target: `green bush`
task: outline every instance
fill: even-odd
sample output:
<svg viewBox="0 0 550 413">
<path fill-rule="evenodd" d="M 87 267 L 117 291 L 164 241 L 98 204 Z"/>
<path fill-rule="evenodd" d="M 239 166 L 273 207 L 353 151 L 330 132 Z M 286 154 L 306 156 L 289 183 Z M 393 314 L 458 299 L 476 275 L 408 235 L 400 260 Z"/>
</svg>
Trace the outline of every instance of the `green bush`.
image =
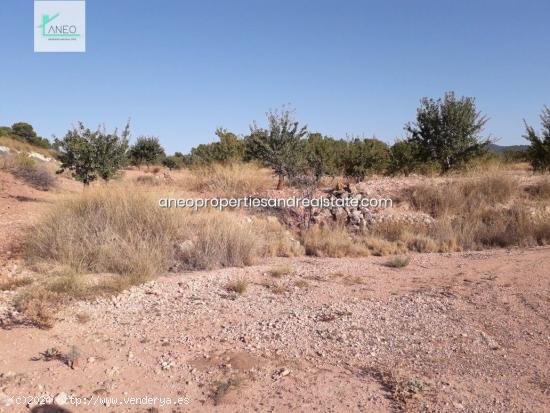
<svg viewBox="0 0 550 413">
<path fill-rule="evenodd" d="M 539 172 L 550 171 L 550 108 L 546 107 L 545 106 L 540 117 L 542 126 L 541 135 L 537 134 L 533 127 L 530 126 L 525 123 L 526 129 L 526 135 L 523 136 L 531 143 L 527 151 L 527 157 L 534 170 Z"/>
</svg>

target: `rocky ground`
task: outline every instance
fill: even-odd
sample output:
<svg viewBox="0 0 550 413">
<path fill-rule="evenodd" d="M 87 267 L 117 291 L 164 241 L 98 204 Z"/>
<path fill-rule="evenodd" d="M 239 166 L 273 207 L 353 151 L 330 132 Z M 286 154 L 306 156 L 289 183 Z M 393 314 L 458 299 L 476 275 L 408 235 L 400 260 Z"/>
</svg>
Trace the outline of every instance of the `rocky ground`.
<svg viewBox="0 0 550 413">
<path fill-rule="evenodd" d="M 28 398 L 54 399 L 72 412 L 173 412 L 196 411 L 242 412 L 255 411 L 383 412 L 390 411 L 477 412 L 544 412 L 550 405 L 550 332 L 550 248 L 449 254 L 414 254 L 407 268 L 388 268 L 386 256 L 357 259 L 273 259 L 248 268 L 233 268 L 214 271 L 172 274 L 104 301 L 81 303 L 65 310 L 51 330 L 18 327 L 0 331 L 0 412 L 25 412 L 37 402 Z M 247 290 L 241 294 L 228 291 L 227 284 L 238 279 L 248 280 Z"/>
</svg>

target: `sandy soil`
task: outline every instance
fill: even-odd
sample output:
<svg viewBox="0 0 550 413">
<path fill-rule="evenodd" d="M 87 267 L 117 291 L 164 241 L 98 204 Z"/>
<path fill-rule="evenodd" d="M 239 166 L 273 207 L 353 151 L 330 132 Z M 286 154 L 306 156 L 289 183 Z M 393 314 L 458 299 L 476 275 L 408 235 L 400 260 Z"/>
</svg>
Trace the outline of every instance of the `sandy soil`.
<svg viewBox="0 0 550 413">
<path fill-rule="evenodd" d="M 385 265 L 390 258 L 336 259 L 301 258 L 268 260 L 251 267 L 168 275 L 112 298 L 77 304 L 63 311 L 52 330 L 22 327 L 0 330 L 0 412 L 27 412 L 40 401 L 54 400 L 73 412 L 184 412 L 189 411 L 258 412 L 379 412 L 402 411 L 463 412 L 550 412 L 550 247 L 449 254 L 413 254 L 409 266 L 396 270 Z M 23 229 L 43 212 L 58 196 L 82 190 L 78 183 L 61 177 L 59 188 L 49 192 L 36 191 L 0 171 L 0 277 L 10 277 L 26 271 L 16 249 Z M 375 194 L 397 194 L 399 188 L 421 178 L 402 180 L 383 178 L 368 183 Z M 227 283 L 242 278 L 248 281 L 247 291 L 241 295 L 227 291 Z M 291 271 L 278 279 L 269 274 L 271 269 L 287 266 Z M 142 172 L 127 171 L 129 180 Z"/>
<path fill-rule="evenodd" d="M 537 412 L 550 411 L 549 339 L 550 248 L 535 249 L 473 253 L 413 255 L 409 266 L 399 269 L 385 267 L 386 257 L 372 257 L 361 259 L 276 259 L 251 267 L 202 272 L 172 274 L 108 300 L 79 304 L 66 310 L 52 330 L 22 328 L 0 331 L 0 383 L 5 405 L 9 397 L 37 396 L 67 398 L 97 405 L 66 406 L 74 412 L 145 412 L 154 407 L 162 412 L 207 411 L 233 412 L 254 411 L 384 412 L 393 411 Z M 182 403 L 178 406 L 136 405 L 129 398 L 149 396 Z M 247 291 L 240 296 L 226 291 L 227 282 L 243 276 L 250 282 Z M 292 266 L 292 272 L 279 278 L 271 277 L 269 270 L 281 265 Z M 63 355 L 47 361 L 42 353 L 55 346 Z M 26 412 L 28 407 L 14 404 L 0 411 Z"/>
</svg>

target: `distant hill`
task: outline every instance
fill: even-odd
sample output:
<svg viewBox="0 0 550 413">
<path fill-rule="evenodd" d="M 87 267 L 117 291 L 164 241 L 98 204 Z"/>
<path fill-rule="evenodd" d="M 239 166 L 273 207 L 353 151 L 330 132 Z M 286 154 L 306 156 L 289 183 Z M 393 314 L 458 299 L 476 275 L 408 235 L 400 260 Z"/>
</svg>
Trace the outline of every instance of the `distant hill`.
<svg viewBox="0 0 550 413">
<path fill-rule="evenodd" d="M 527 145 L 512 145 L 508 146 L 504 145 L 490 144 L 487 150 L 491 153 L 501 153 L 511 151 L 518 151 L 522 152 L 527 150 L 529 146 Z"/>
</svg>

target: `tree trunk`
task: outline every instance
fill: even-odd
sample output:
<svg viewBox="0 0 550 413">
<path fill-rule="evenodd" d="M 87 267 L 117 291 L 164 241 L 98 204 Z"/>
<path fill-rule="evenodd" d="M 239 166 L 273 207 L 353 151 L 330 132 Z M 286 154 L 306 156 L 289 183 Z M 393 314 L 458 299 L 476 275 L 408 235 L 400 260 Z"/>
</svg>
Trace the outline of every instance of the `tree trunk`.
<svg viewBox="0 0 550 413">
<path fill-rule="evenodd" d="M 279 175 L 278 179 L 277 190 L 281 190 L 283 186 L 283 182 L 284 178 L 282 175 Z"/>
</svg>

